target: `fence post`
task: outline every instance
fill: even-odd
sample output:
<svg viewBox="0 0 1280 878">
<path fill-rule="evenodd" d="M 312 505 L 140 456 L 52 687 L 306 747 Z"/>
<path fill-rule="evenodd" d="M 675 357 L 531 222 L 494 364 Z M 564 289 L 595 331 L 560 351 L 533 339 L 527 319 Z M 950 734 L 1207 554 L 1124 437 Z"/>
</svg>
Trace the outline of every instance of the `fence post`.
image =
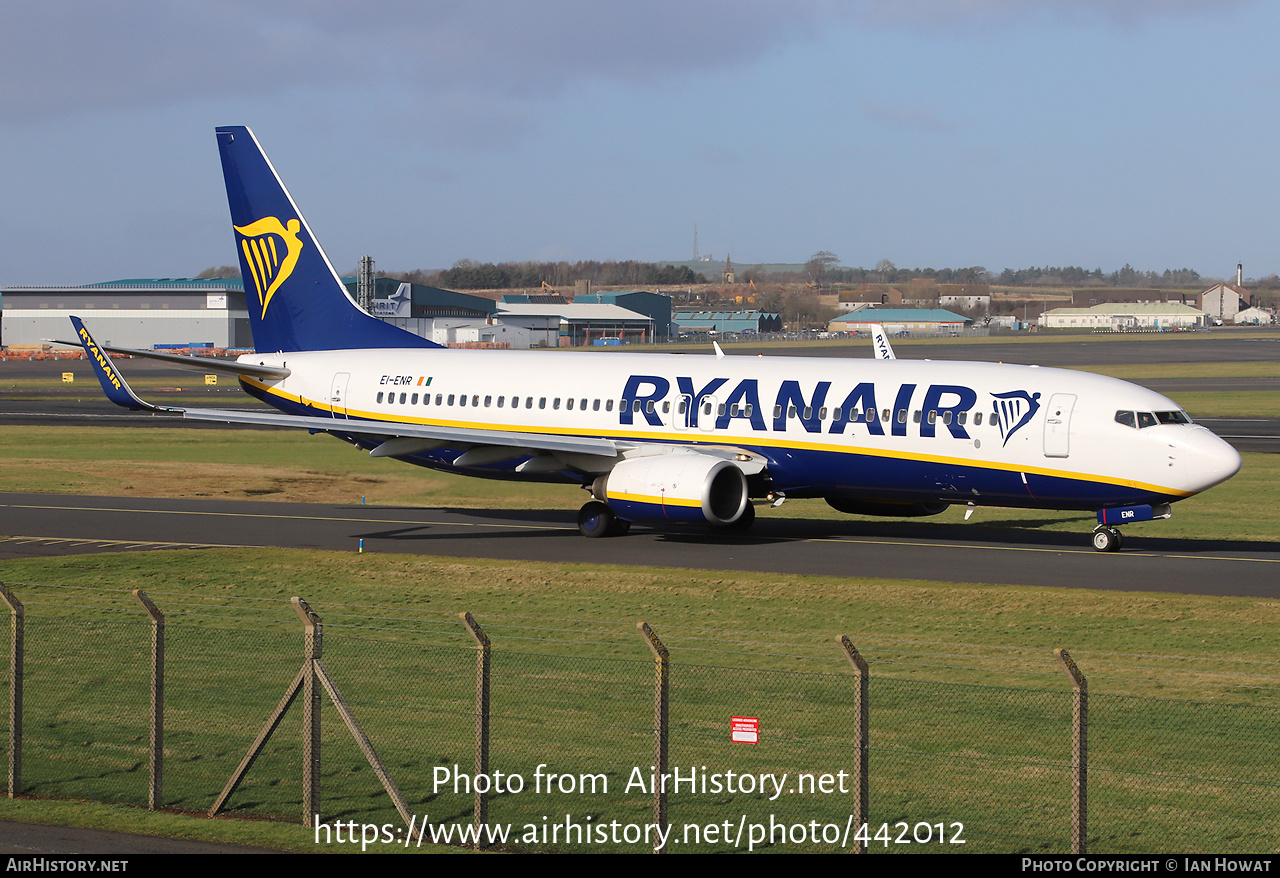
<svg viewBox="0 0 1280 878">
<path fill-rule="evenodd" d="M 303 825 L 310 826 L 320 813 L 321 720 L 321 687 L 318 682 L 316 663 L 322 656 L 323 623 L 320 618 L 302 598 L 294 596 L 290 601 L 304 626 L 303 707 Z"/>
<path fill-rule="evenodd" d="M 653 771 L 654 801 L 654 823 L 660 834 L 667 827 L 667 795 L 665 779 L 668 773 L 669 731 L 669 681 L 670 665 L 669 652 L 646 622 L 639 622 L 638 628 L 655 657 L 655 695 L 654 718 L 655 751 Z M 654 853 L 665 853 L 665 847 L 654 848 Z"/>
<path fill-rule="evenodd" d="M 857 757 L 854 764 L 856 795 L 854 806 L 854 825 L 861 838 L 855 837 L 854 853 L 867 853 L 864 828 L 869 818 L 869 670 L 867 663 L 845 634 L 838 638 L 842 650 L 858 678 L 855 692 L 854 731 L 853 735 L 857 752 Z"/>
<path fill-rule="evenodd" d="M 1072 853 L 1085 855 L 1087 844 L 1087 752 L 1088 700 L 1087 680 L 1065 649 L 1055 649 L 1055 654 L 1063 665 L 1064 671 L 1072 681 L 1073 691 L 1072 779 L 1073 783 L 1072 826 Z"/>
<path fill-rule="evenodd" d="M 475 768 L 474 780 L 483 775 L 488 775 L 489 760 L 490 686 L 490 662 L 491 644 L 488 637 L 469 612 L 460 614 L 463 622 L 478 646 L 476 662 Z M 488 783 L 482 793 L 479 782 L 475 783 L 473 822 L 476 828 L 476 850 L 481 849 L 480 828 L 488 824 Z"/>
<path fill-rule="evenodd" d="M 164 659 L 164 615 L 141 589 L 134 589 L 133 594 L 150 617 L 152 626 L 151 688 L 150 749 L 150 771 L 149 810 L 156 810 L 162 807 L 163 749 Z"/>
<path fill-rule="evenodd" d="M 8 797 L 13 799 L 21 789 L 21 765 L 23 708 L 24 607 L 6 586 L 0 583 L 0 597 L 11 610 L 11 646 L 10 651 Z"/>
</svg>

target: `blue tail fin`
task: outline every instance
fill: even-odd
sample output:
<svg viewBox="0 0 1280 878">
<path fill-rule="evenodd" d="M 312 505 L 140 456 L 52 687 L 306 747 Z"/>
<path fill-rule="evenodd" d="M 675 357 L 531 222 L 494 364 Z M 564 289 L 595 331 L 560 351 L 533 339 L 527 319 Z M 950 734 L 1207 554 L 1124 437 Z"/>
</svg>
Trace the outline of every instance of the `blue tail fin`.
<svg viewBox="0 0 1280 878">
<path fill-rule="evenodd" d="M 378 319 L 359 308 L 346 290 L 251 131 L 242 125 L 216 128 L 225 181 L 255 348 L 260 352 L 387 348 L 440 347 L 434 343 Z"/>
</svg>

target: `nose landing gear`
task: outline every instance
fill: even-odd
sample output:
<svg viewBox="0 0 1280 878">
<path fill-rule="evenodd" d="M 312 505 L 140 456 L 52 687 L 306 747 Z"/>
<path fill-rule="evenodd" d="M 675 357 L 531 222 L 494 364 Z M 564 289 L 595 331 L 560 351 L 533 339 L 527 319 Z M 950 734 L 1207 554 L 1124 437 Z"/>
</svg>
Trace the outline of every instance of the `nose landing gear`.
<svg viewBox="0 0 1280 878">
<path fill-rule="evenodd" d="M 1092 541 L 1094 549 L 1101 552 L 1115 552 L 1121 550 L 1123 543 L 1123 538 L 1118 528 L 1103 525 L 1099 525 L 1093 530 Z"/>
</svg>

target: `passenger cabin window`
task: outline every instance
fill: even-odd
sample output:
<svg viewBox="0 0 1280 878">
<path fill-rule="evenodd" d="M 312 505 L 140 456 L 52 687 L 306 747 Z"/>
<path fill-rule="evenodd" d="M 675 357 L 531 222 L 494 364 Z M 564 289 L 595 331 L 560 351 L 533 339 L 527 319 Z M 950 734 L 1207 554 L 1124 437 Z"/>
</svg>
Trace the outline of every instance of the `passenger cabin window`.
<svg viewBox="0 0 1280 878">
<path fill-rule="evenodd" d="M 599 398 L 593 400 L 592 411 L 599 411 L 601 406 L 601 402 Z"/>
<path fill-rule="evenodd" d="M 437 394 L 435 398 L 435 402 L 434 404 L 438 406 L 442 404 L 442 394 Z"/>
<path fill-rule="evenodd" d="M 566 408 L 571 411 L 574 409 L 575 400 L 572 398 L 567 399 Z"/>
<path fill-rule="evenodd" d="M 606 400 L 605 405 L 605 410 L 610 413 L 613 409 L 613 399 L 609 398 L 611 399 Z"/>
<path fill-rule="evenodd" d="M 414 393 L 411 395 L 410 404 L 417 404 L 418 402 L 419 394 Z"/>
<path fill-rule="evenodd" d="M 546 402 L 547 402 L 546 398 L 539 398 L 539 409 L 541 410 L 546 408 Z"/>
<path fill-rule="evenodd" d="M 485 396 L 484 403 L 484 407 L 491 407 L 492 398 L 491 396 Z"/>
<path fill-rule="evenodd" d="M 983 421 L 983 412 L 976 412 L 974 418 L 974 424 L 977 426 L 981 426 Z M 963 412 L 961 417 L 963 418 Z M 963 420 L 960 422 L 963 423 Z"/>
<path fill-rule="evenodd" d="M 384 392 L 378 392 L 376 399 L 377 403 L 382 403 L 384 399 Z"/>
<path fill-rule="evenodd" d="M 450 394 L 447 399 L 447 403 L 449 406 L 453 406 L 455 402 L 455 394 Z"/>
</svg>

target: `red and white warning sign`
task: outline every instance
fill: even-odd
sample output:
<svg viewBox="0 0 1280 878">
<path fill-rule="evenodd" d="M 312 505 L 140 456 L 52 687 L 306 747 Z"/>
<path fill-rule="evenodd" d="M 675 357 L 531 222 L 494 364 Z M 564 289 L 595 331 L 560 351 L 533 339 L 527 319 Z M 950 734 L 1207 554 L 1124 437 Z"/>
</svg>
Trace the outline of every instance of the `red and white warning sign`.
<svg viewBox="0 0 1280 878">
<path fill-rule="evenodd" d="M 733 717 L 731 723 L 731 741 L 745 743 L 759 743 L 759 719 L 755 717 Z"/>
</svg>

